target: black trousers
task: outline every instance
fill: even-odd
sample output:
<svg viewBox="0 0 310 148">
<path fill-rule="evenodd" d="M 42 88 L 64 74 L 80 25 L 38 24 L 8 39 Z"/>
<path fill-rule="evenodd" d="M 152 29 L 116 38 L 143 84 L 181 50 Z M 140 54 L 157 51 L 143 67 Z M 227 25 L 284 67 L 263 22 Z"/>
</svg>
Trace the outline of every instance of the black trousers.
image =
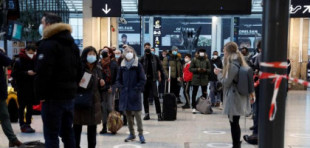
<svg viewBox="0 0 310 148">
<path fill-rule="evenodd" d="M 195 109 L 196 107 L 196 98 L 199 87 L 200 86 L 193 86 L 192 101 L 192 108 Z M 207 98 L 207 86 L 201 86 L 202 91 L 203 93 L 202 92 L 203 97 Z"/>
<path fill-rule="evenodd" d="M 159 99 L 158 94 L 156 82 L 157 81 L 147 80 L 147 83 L 146 83 L 143 95 L 143 100 L 144 98 L 143 104 L 144 102 L 144 107 L 145 113 L 149 113 L 149 99 L 151 96 L 154 100 L 155 101 L 156 113 L 159 114 L 161 113 L 161 108 Z"/>
<path fill-rule="evenodd" d="M 191 82 L 184 82 L 183 86 L 184 86 L 183 92 L 186 102 L 187 105 L 191 104 L 190 103 L 190 90 Z"/>
<path fill-rule="evenodd" d="M 231 130 L 231 134 L 233 142 L 233 148 L 238 147 L 240 145 L 241 131 L 239 123 L 240 117 L 241 116 L 233 116 L 233 121 L 230 121 Z"/>
<path fill-rule="evenodd" d="M 179 81 L 178 83 L 177 78 L 172 78 L 170 79 L 171 85 L 170 89 L 171 87 L 171 93 L 173 93 L 179 101 L 180 97 L 180 90 Z"/>
<path fill-rule="evenodd" d="M 33 104 L 26 101 L 25 102 L 23 98 L 19 98 L 18 102 L 19 104 L 18 115 L 19 113 L 19 122 L 20 126 L 23 126 L 25 124 L 30 125 L 31 123 L 31 121 L 33 113 L 33 107 L 32 109 Z M 25 113 L 25 108 L 27 109 L 26 116 L 26 122 L 24 121 Z"/>
<path fill-rule="evenodd" d="M 87 128 L 87 134 L 88 144 L 88 148 L 95 148 L 96 146 L 96 139 L 97 125 L 88 125 Z M 76 148 L 80 148 L 80 142 L 82 130 L 82 125 L 80 125 L 74 124 L 73 126 L 75 139 L 76 143 Z"/>
</svg>

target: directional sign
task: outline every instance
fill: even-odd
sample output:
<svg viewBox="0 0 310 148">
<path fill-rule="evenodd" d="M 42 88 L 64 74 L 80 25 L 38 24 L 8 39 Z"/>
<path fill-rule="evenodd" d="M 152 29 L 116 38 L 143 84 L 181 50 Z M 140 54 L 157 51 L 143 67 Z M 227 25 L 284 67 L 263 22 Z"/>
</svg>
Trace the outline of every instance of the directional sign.
<svg viewBox="0 0 310 148">
<path fill-rule="evenodd" d="M 95 17 L 121 17 L 121 0 L 92 0 L 92 16 Z"/>
<path fill-rule="evenodd" d="M 291 0 L 290 11 L 290 16 L 293 17 L 310 17 L 310 1 L 308 0 Z"/>
</svg>

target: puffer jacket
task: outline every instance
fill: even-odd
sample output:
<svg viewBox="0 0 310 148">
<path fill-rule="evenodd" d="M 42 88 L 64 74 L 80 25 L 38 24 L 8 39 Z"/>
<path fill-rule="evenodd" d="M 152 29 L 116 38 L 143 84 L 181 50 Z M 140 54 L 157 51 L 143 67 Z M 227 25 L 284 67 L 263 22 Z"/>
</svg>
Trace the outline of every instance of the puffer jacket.
<svg viewBox="0 0 310 148">
<path fill-rule="evenodd" d="M 209 81 L 209 76 L 211 73 L 211 66 L 210 61 L 206 58 L 208 57 L 200 57 L 196 58 L 192 61 L 190 66 L 190 70 L 193 74 L 192 85 L 195 86 L 207 86 Z M 204 72 L 200 72 L 198 71 L 199 67 L 201 69 L 205 69 L 205 71 Z"/>
<path fill-rule="evenodd" d="M 182 73 L 182 65 L 181 58 L 178 56 L 170 55 L 166 57 L 163 60 L 163 66 L 166 76 L 169 76 L 169 65 L 171 68 L 171 78 L 180 78 L 178 77 L 182 78 L 183 74 Z"/>
</svg>

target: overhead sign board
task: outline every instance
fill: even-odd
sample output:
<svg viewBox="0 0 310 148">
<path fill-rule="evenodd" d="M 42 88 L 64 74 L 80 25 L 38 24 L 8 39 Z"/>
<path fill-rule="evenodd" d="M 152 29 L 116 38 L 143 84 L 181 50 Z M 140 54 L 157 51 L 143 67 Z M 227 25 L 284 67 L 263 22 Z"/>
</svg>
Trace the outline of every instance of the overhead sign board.
<svg viewBox="0 0 310 148">
<path fill-rule="evenodd" d="M 310 17 L 310 0 L 291 0 L 290 11 L 290 16 L 293 17 Z"/>
<path fill-rule="evenodd" d="M 92 0 L 92 16 L 95 17 L 121 17 L 121 0 Z"/>
</svg>

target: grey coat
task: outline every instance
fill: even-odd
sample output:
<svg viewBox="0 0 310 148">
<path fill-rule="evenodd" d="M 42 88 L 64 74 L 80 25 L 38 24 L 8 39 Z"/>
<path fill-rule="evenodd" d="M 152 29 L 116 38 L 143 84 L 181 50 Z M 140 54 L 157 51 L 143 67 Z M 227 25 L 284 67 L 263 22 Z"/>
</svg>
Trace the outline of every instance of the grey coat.
<svg viewBox="0 0 310 148">
<path fill-rule="evenodd" d="M 223 113 L 230 116 L 230 117 L 235 116 L 244 116 L 250 113 L 250 103 L 248 97 L 249 96 L 243 96 L 238 92 L 237 85 L 237 84 L 232 80 L 237 79 L 238 75 L 239 68 L 235 65 L 233 63 L 240 64 L 238 61 L 234 60 L 232 64 L 231 62 L 227 77 L 223 76 L 223 74 L 222 73 L 218 74 L 218 80 L 222 82 L 223 86 L 224 94 L 223 93 L 224 97 L 223 104 L 224 108 Z"/>
</svg>

